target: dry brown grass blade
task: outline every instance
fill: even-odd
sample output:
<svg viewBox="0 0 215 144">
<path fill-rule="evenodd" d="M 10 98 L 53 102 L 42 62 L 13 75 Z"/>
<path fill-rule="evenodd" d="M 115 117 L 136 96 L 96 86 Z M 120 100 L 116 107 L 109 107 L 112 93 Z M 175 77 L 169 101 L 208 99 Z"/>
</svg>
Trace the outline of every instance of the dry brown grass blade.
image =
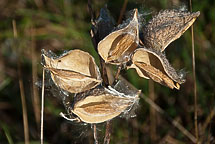
<svg viewBox="0 0 215 144">
<path fill-rule="evenodd" d="M 127 6 L 128 0 L 124 0 L 123 6 L 120 12 L 120 14 L 117 24 L 119 25 L 122 21 L 123 15 L 125 12 Z"/>
<path fill-rule="evenodd" d="M 205 130 L 208 126 L 215 115 L 215 107 L 213 107 L 213 108 L 207 117 L 202 127 L 202 131 L 205 132 Z"/>
<path fill-rule="evenodd" d="M 196 138 L 185 128 L 176 120 L 174 120 L 161 108 L 149 98 L 143 94 L 139 96 L 141 97 L 152 107 L 158 112 L 164 116 L 165 116 L 166 119 L 175 127 L 183 134 L 188 138 L 194 143 L 196 143 Z"/>
<path fill-rule="evenodd" d="M 32 54 L 31 52 L 32 58 L 32 85 L 33 91 L 32 100 L 34 112 L 35 118 L 38 128 L 39 128 L 40 118 L 40 106 L 38 90 L 36 85 L 34 84 L 36 83 L 38 78 L 37 75 L 37 58 L 35 48 L 34 30 L 35 29 L 31 28 L 31 32 L 32 36 L 31 34 L 32 42 L 31 40 L 32 52 L 31 50 Z"/>
<path fill-rule="evenodd" d="M 20 53 L 19 49 L 16 48 L 18 56 L 17 64 L 18 68 L 19 85 L 20 89 L 21 100 L 22 106 L 23 118 L 24 132 L 25 144 L 29 144 L 29 129 L 28 125 L 27 110 L 26 102 L 25 97 L 24 85 L 23 82 L 21 68 L 20 57 Z M 14 38 L 17 38 L 18 37 L 16 25 L 16 21 L 14 19 L 12 22 L 13 28 L 13 32 Z"/>
<path fill-rule="evenodd" d="M 176 120 L 175 120 L 168 115 L 168 113 L 167 113 L 159 106 L 149 98 L 142 93 L 141 95 L 140 93 L 140 97 L 142 98 L 152 107 L 159 113 L 166 118 L 167 121 L 169 122 L 180 131 L 180 132 L 194 143 L 196 143 L 196 138 L 185 128 Z M 120 79 L 124 79 L 124 81 L 127 81 L 127 85 L 128 85 L 134 89 L 136 89 L 133 85 L 122 77 L 120 75 Z"/>
<path fill-rule="evenodd" d="M 111 131 L 112 129 L 111 125 L 111 121 L 107 121 L 106 124 L 106 129 L 104 141 L 104 144 L 109 144 L 110 142 Z"/>
<path fill-rule="evenodd" d="M 94 136 L 94 140 L 95 140 L 94 144 L 98 144 L 98 136 L 97 135 L 96 124 L 93 124 Z"/>
<path fill-rule="evenodd" d="M 210 125 L 215 115 L 215 107 L 213 107 L 213 108 L 207 117 L 205 121 L 202 126 L 201 131 L 200 129 L 200 134 L 199 143 L 202 143 L 203 140 L 206 132 L 206 127 L 207 129 L 208 125 Z M 210 134 L 208 134 L 208 137 L 210 137 Z"/>
<path fill-rule="evenodd" d="M 192 69 L 193 73 L 194 89 L 194 119 L 195 131 L 195 135 L 197 140 L 197 144 L 199 139 L 198 132 L 199 134 L 198 129 L 198 114 L 197 109 L 198 111 L 197 100 L 197 92 L 196 81 L 196 77 L 195 62 L 195 52 L 194 43 L 194 39 L 193 24 L 191 27 L 192 46 Z M 189 0 L 190 8 L 191 13 L 192 11 L 192 0 Z"/>
<path fill-rule="evenodd" d="M 45 77 L 45 69 L 43 68 L 42 83 L 42 87 L 41 102 L 41 124 L 40 128 L 41 132 L 40 134 L 42 134 L 40 136 L 41 144 L 43 144 L 43 127 L 44 123 L 43 125 L 44 119 L 44 91 L 45 85 L 44 87 Z"/>
<path fill-rule="evenodd" d="M 154 143 L 156 140 L 156 112 L 154 108 L 152 107 L 150 107 L 150 133 L 151 143 Z M 149 96 L 152 101 L 155 101 L 155 95 L 154 86 L 154 82 L 151 80 L 149 80 Z"/>
<path fill-rule="evenodd" d="M 183 144 L 185 143 L 174 138 L 168 134 L 168 135 L 164 137 L 163 141 L 158 144 Z"/>
</svg>

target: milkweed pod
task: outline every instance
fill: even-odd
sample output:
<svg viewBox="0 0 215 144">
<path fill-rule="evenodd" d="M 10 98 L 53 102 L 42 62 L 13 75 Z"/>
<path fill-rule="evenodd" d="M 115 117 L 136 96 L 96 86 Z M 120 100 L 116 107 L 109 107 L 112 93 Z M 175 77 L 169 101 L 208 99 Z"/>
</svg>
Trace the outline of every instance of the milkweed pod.
<svg viewBox="0 0 215 144">
<path fill-rule="evenodd" d="M 143 27 L 143 40 L 144 46 L 148 48 L 152 48 L 160 51 L 164 51 L 167 46 L 172 42 L 177 39 L 194 23 L 196 19 L 200 14 L 200 12 L 189 12 L 178 10 L 165 10 L 161 11 Z"/>
<path fill-rule="evenodd" d="M 123 93 L 121 93 L 117 91 L 111 87 L 107 88 L 102 87 L 98 87 L 96 88 L 84 93 L 80 93 L 75 96 L 75 98 L 74 103 L 72 107 L 71 112 L 78 116 L 80 120 L 86 123 L 101 123 L 112 119 L 120 115 L 121 113 L 126 112 L 126 110 L 133 106 L 133 104 L 139 100 L 139 93 L 133 96 L 127 95 Z"/>
<path fill-rule="evenodd" d="M 53 82 L 60 88 L 71 93 L 77 93 L 85 91 L 93 88 L 100 84 L 102 80 L 101 79 L 100 73 L 98 68 L 95 62 L 93 57 L 88 53 L 80 50 L 72 50 L 64 54 L 58 58 L 49 57 L 47 51 L 43 50 L 42 58 L 44 63 L 44 68 L 48 69 L 50 71 Z"/>
<path fill-rule="evenodd" d="M 164 54 L 160 52 L 153 49 L 143 48 L 145 47 L 138 49 L 134 52 L 134 53 L 132 57 L 132 65 L 128 68 L 135 68 L 139 76 L 145 78 L 149 79 L 150 78 L 155 81 L 159 83 L 167 86 L 173 89 L 174 88 L 179 89 L 181 84 L 185 82 L 185 75 L 179 74 L 169 63 Z"/>
<path fill-rule="evenodd" d="M 108 35 L 102 40 L 98 43 L 98 49 L 99 55 L 103 58 L 106 63 L 109 63 L 118 65 L 122 63 L 125 63 L 130 60 L 130 56 L 132 52 L 136 49 L 139 43 L 139 37 L 138 18 L 138 10 L 136 9 L 135 8 L 132 20 L 123 28 L 120 29 L 113 32 Z"/>
</svg>

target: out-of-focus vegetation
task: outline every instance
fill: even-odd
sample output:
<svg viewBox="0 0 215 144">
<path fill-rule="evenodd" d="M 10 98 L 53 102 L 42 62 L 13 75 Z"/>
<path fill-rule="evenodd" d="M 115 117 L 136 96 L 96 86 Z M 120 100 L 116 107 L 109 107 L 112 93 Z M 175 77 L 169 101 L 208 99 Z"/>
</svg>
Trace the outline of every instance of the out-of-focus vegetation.
<svg viewBox="0 0 215 144">
<path fill-rule="evenodd" d="M 24 138 L 21 97 L 20 96 L 19 79 L 23 79 L 27 108 L 30 142 L 33 143 L 39 143 L 40 132 L 39 131 L 39 115 L 37 100 L 41 93 L 41 89 L 40 85 L 42 73 L 41 58 L 41 49 L 51 50 L 59 53 L 73 49 L 80 49 L 88 52 L 94 56 L 99 64 L 98 56 L 93 47 L 89 33 L 91 26 L 90 19 L 90 15 L 87 8 L 87 1 L 82 0 L 11 0 L 11 1 L 1 0 L 0 5 L 1 12 L 0 15 L 0 143 L 24 143 Z M 196 64 L 196 77 L 198 101 L 198 122 L 200 139 L 204 143 L 215 143 L 215 120 L 214 116 L 215 110 L 215 11 L 215 1 L 211 0 L 192 0 L 193 11 L 200 11 L 201 14 L 194 24 Z M 194 111 L 193 88 L 192 65 L 191 34 L 189 29 L 181 38 L 175 41 L 167 47 L 166 54 L 172 65 L 177 69 L 184 68 L 187 72 L 186 83 L 181 85 L 181 90 L 172 90 L 158 84 L 154 84 L 155 102 L 168 113 L 168 115 L 177 120 L 189 131 L 194 135 Z M 136 113 L 137 117 L 126 120 L 122 118 L 115 118 L 112 125 L 111 143 L 163 143 L 177 143 L 190 143 L 192 142 L 177 129 L 167 122 L 165 118 L 157 112 L 153 115 L 154 121 L 150 115 L 150 107 L 145 101 L 141 99 Z M 45 103 L 44 136 L 45 142 L 53 144 L 56 143 L 94 143 L 93 138 L 93 131 L 90 125 L 86 125 L 74 123 L 70 123 L 59 116 L 59 112 L 64 111 L 64 108 L 60 101 L 50 93 L 50 89 L 46 86 Z M 147 14 L 154 14 L 162 9 L 188 7 L 188 1 L 182 0 L 149 0 L 145 1 L 137 0 L 130 0 L 127 5 L 126 10 L 130 10 L 134 8 L 138 8 L 140 12 Z M 124 2 L 123 0 L 115 1 L 96 0 L 92 3 L 98 17 L 100 9 L 106 4 L 116 20 L 119 18 L 120 12 Z M 147 96 L 149 95 L 148 80 L 139 78 L 135 71 L 130 70 L 121 72 L 123 76 Z M 16 40 L 13 35 L 12 19 L 16 21 L 18 36 Z M 101 124 L 97 127 L 100 134 L 99 139 L 103 140 L 104 125 Z M 17 63 L 20 63 L 21 77 L 18 76 L 18 68 Z M 154 132 L 151 125 L 152 121 L 155 128 Z"/>
</svg>

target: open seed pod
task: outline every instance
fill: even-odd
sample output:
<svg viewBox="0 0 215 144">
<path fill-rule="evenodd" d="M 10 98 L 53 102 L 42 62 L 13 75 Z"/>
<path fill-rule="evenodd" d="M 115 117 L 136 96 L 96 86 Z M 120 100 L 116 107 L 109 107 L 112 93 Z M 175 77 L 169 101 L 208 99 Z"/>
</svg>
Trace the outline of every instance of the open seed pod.
<svg viewBox="0 0 215 144">
<path fill-rule="evenodd" d="M 102 87 L 98 87 L 96 88 L 91 90 L 87 92 L 77 94 L 74 99 L 74 101 L 73 105 L 71 109 L 71 112 L 78 116 L 81 121 L 88 123 L 101 123 L 109 120 L 114 118 L 118 116 L 122 113 L 127 111 L 129 109 L 139 100 L 139 96 L 140 92 L 135 94 L 136 95 L 127 95 L 123 93 L 121 93 L 117 91 L 111 87 L 107 88 Z"/>
<path fill-rule="evenodd" d="M 143 29 L 143 40 L 144 46 L 148 48 L 152 48 L 160 51 L 164 51 L 167 46 L 172 42 L 177 39 L 193 24 L 196 19 L 200 14 L 200 12 L 192 12 L 194 13 L 177 10 L 164 10 L 159 12 L 156 16 L 145 25 Z"/>
<path fill-rule="evenodd" d="M 185 82 L 185 73 L 182 71 L 176 72 L 176 71 L 169 63 L 164 54 L 160 52 L 153 49 L 143 48 L 145 47 L 141 48 L 140 48 L 135 51 L 132 58 L 132 65 L 128 68 L 135 68 L 139 76 L 147 79 L 151 78 L 153 80 L 163 85 L 165 85 L 173 89 L 174 88 L 179 89 L 181 84 Z"/>
<path fill-rule="evenodd" d="M 98 45 L 98 49 L 99 55 L 103 58 L 106 63 L 109 63 L 118 65 L 122 63 L 126 63 L 130 58 L 131 53 L 136 49 L 139 43 L 139 39 L 138 20 L 138 10 L 136 9 L 135 8 L 132 20 L 128 23 L 125 27 L 115 31 L 106 36 L 103 40 L 100 41 Z"/>
<path fill-rule="evenodd" d="M 100 73 L 98 68 L 95 62 L 93 57 L 88 53 L 80 50 L 72 50 L 66 53 L 58 58 L 48 57 L 48 53 L 44 50 L 42 56 L 44 67 L 50 71 L 53 82 L 60 88 L 71 93 L 77 93 L 85 91 L 93 88 L 100 84 L 102 80 L 101 79 Z"/>
</svg>

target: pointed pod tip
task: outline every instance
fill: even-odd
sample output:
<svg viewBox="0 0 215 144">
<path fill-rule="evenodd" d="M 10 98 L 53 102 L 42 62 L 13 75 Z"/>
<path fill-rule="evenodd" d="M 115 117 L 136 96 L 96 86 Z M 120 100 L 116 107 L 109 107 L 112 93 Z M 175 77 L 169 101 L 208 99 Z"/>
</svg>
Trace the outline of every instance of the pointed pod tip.
<svg viewBox="0 0 215 144">
<path fill-rule="evenodd" d="M 41 49 L 41 55 L 45 55 L 47 52 L 45 49 Z"/>
<path fill-rule="evenodd" d="M 200 11 L 196 11 L 198 12 L 194 12 L 193 15 L 194 17 L 198 17 L 200 15 Z"/>
<path fill-rule="evenodd" d="M 179 83 L 178 84 L 177 82 L 175 87 L 178 91 L 180 88 L 180 87 Z"/>
<path fill-rule="evenodd" d="M 138 16 L 138 9 L 136 7 L 134 10 L 134 18 L 138 19 L 137 18 Z"/>
<path fill-rule="evenodd" d="M 43 67 L 46 67 L 46 60 L 47 56 L 46 55 L 47 51 L 45 49 L 41 49 L 41 63 Z"/>
</svg>

